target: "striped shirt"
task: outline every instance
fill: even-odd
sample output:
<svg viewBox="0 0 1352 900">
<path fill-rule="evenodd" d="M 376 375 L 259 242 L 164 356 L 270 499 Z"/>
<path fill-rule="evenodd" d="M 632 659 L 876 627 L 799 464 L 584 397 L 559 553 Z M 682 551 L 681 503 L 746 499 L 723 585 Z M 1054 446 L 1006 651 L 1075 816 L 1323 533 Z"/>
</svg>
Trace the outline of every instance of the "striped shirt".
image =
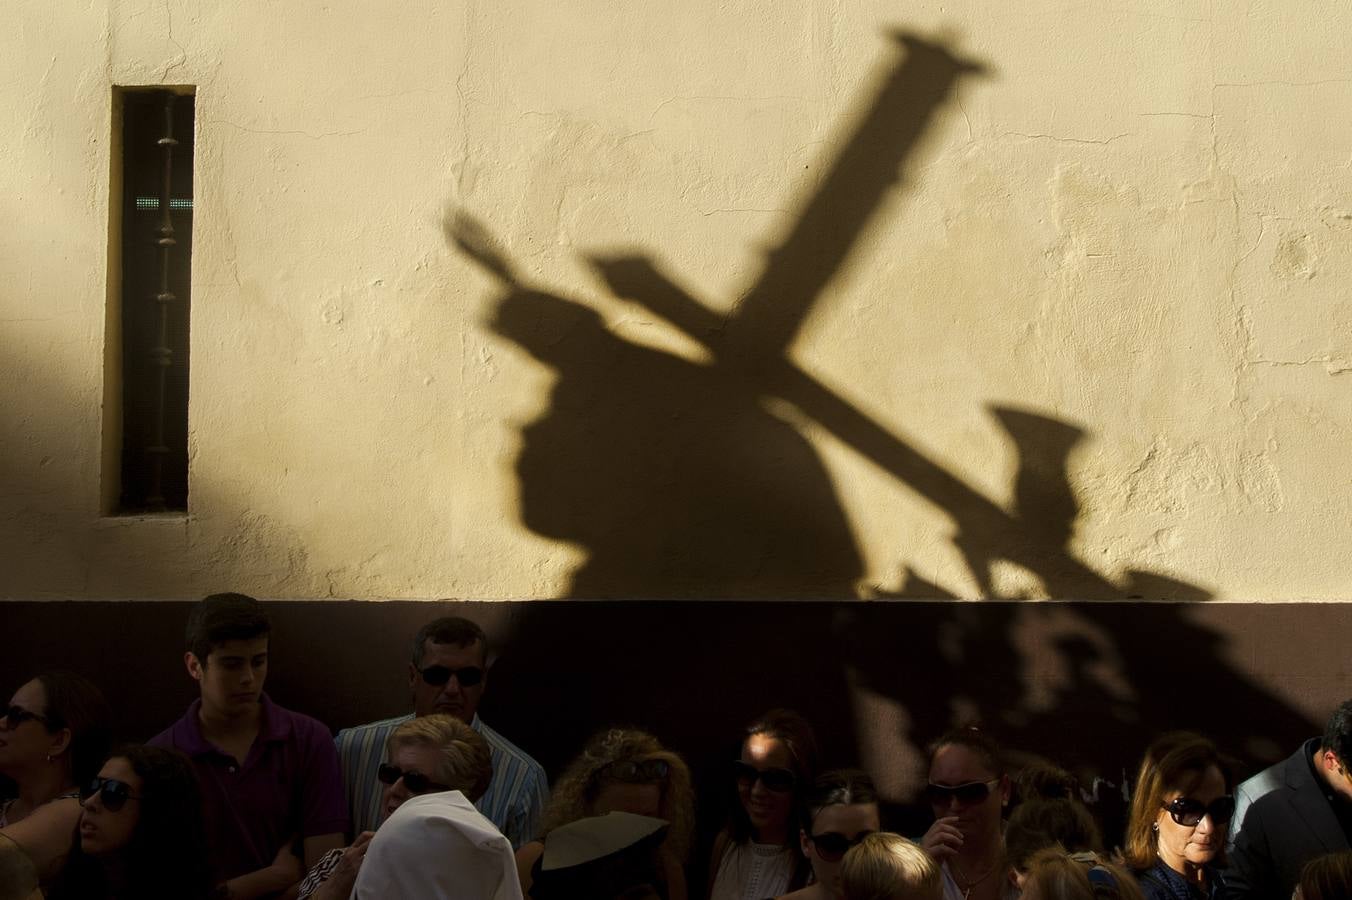
<svg viewBox="0 0 1352 900">
<path fill-rule="evenodd" d="M 516 848 L 536 838 L 542 810 L 548 798 L 548 786 L 544 770 L 537 761 L 482 722 L 476 713 L 470 726 L 490 744 L 493 775 L 487 791 L 475 804 L 476 808 L 498 828 Z M 414 717 L 409 714 L 342 730 L 336 736 L 341 771 L 354 834 L 375 829 L 380 822 L 383 786 L 377 779 L 377 769 L 386 758 L 386 741 L 395 728 Z"/>
</svg>

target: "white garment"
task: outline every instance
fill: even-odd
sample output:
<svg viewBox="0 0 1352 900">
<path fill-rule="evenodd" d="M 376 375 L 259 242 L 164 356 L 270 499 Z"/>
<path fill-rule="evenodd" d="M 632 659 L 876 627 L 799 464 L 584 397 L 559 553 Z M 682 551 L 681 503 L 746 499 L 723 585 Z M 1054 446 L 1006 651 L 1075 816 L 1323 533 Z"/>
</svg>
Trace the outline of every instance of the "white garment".
<svg viewBox="0 0 1352 900">
<path fill-rule="evenodd" d="M 523 900 L 510 841 L 457 790 L 413 797 L 406 801 L 382 824 L 371 841 L 354 886 L 350 900 Z"/>
<path fill-rule="evenodd" d="M 796 852 L 781 845 L 760 844 L 749 841 L 744 844 L 730 846 L 720 861 L 710 900 L 759 900 L 776 897 L 786 892 L 796 860 Z"/>
</svg>

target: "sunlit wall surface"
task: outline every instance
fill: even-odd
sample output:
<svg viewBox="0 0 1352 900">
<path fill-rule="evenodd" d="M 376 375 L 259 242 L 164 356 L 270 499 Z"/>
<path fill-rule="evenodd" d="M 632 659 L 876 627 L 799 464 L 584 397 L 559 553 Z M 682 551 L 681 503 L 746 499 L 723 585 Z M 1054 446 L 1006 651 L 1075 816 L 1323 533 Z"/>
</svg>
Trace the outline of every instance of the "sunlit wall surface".
<svg viewBox="0 0 1352 900">
<path fill-rule="evenodd" d="M 1352 483 L 1341 471 L 1352 436 L 1352 62 L 1345 51 L 1352 10 L 1332 3 L 1094 2 L 614 2 L 198 3 L 19 3 L 0 41 L 0 494 L 0 596 L 19 598 L 191 597 L 223 588 L 285 598 L 834 597 L 1341 599 L 1351 592 L 1347 529 Z M 112 309 L 145 299 L 120 295 L 115 89 L 163 85 L 195 89 L 188 513 L 118 516 Z"/>
</svg>

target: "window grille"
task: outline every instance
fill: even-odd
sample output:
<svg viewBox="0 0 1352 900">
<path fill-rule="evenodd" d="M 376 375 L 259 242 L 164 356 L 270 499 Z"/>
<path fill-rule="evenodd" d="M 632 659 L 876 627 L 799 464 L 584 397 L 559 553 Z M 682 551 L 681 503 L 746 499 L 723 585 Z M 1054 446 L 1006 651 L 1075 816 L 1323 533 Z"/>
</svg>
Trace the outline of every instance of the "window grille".
<svg viewBox="0 0 1352 900">
<path fill-rule="evenodd" d="M 187 510 L 190 271 L 192 244 L 194 97 L 173 91 L 124 89 L 121 94 L 122 125 L 121 270 L 121 461 L 118 512 L 127 513 Z"/>
</svg>

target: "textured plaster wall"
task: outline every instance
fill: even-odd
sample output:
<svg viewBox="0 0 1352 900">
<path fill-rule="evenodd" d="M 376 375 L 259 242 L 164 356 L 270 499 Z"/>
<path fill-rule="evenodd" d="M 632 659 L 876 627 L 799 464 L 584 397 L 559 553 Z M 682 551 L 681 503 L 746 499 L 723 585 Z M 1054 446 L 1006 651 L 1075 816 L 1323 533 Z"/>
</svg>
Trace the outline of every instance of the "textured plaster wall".
<svg viewBox="0 0 1352 900">
<path fill-rule="evenodd" d="M 523 497 L 566 487 L 568 472 L 519 481 L 524 426 L 549 412 L 561 375 L 491 326 L 501 286 L 447 241 L 446 217 L 472 213 L 524 281 L 599 312 L 611 338 L 707 367 L 709 350 L 644 307 L 611 292 L 586 258 L 640 252 L 706 305 L 729 316 L 815 189 L 896 49 L 886 32 L 907 28 L 987 68 L 960 81 L 905 162 L 906 179 L 888 195 L 805 319 L 786 356 L 852 406 L 1010 514 L 1009 529 L 981 534 L 981 565 L 962 553 L 963 511 L 865 457 L 855 440 L 780 397 L 747 401 L 793 427 L 822 459 L 860 561 L 855 594 L 1197 596 L 1252 600 L 1345 599 L 1352 590 L 1347 550 L 1352 484 L 1343 472 L 1352 433 L 1352 67 L 1346 52 L 1352 10 L 1332 2 L 825 2 L 464 2 L 18 2 L 0 41 L 0 567 L 0 597 L 187 597 L 227 587 L 272 597 L 547 597 L 567 594 L 592 549 L 523 513 Z M 188 517 L 132 518 L 103 516 L 105 356 L 113 85 L 196 85 L 197 120 Z M 1064 462 L 1071 491 L 1021 494 L 1019 447 L 992 410 L 1010 406 L 1083 431 Z M 663 529 L 666 503 L 687 486 L 642 479 L 642 508 L 617 527 Z M 573 447 L 613 439 L 586 416 L 553 406 Z M 747 499 L 685 527 L 761 526 Z M 1004 545 L 1037 539 L 1039 551 L 985 567 Z M 663 578 L 637 577 L 623 594 L 667 595 Z M 1065 556 L 1101 579 L 1056 579 Z M 748 567 L 753 575 L 776 563 L 773 545 Z"/>
</svg>

